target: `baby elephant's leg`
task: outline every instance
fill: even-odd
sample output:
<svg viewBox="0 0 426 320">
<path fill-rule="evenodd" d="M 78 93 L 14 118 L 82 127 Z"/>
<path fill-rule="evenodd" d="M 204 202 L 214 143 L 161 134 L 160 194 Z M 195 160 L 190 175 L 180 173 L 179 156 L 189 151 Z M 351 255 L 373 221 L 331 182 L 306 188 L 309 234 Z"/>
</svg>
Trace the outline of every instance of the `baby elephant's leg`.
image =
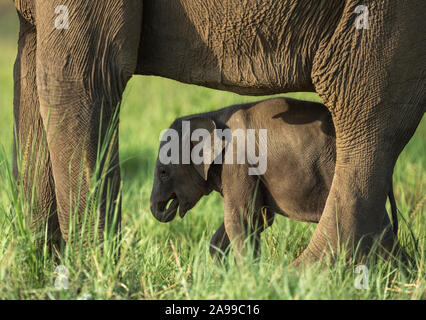
<svg viewBox="0 0 426 320">
<path fill-rule="evenodd" d="M 210 244 L 210 253 L 213 258 L 227 256 L 230 246 L 230 241 L 225 229 L 225 225 L 223 222 L 211 239 Z M 260 217 L 261 221 L 259 223 L 259 234 L 268 227 L 271 226 L 274 220 L 274 214 L 269 211 L 265 209 Z M 258 241 L 257 246 L 258 246 L 257 253 L 260 254 L 260 244 Z"/>
<path fill-rule="evenodd" d="M 395 234 L 397 228 L 394 227 L 397 222 L 397 217 L 395 213 L 394 220 L 392 225 L 387 213 L 385 211 L 384 219 L 382 225 L 382 229 L 380 243 L 380 250 L 379 252 L 381 256 L 385 257 L 389 255 L 394 256 L 401 260 L 405 264 L 414 264 L 414 260 L 410 256 L 403 247 L 402 247 L 397 238 L 397 234 Z"/>
<path fill-rule="evenodd" d="M 235 179 L 225 184 L 224 192 L 225 212 L 225 229 L 229 238 L 237 260 L 245 256 L 253 251 L 254 255 L 258 256 L 260 252 L 260 234 L 263 229 L 261 214 L 261 209 L 263 204 L 262 197 L 262 193 L 259 187 L 259 180 L 255 177 L 249 176 L 244 179 Z"/>
<path fill-rule="evenodd" d="M 213 258 L 223 256 L 227 254 L 229 246 L 230 246 L 230 241 L 225 229 L 225 225 L 226 224 L 222 223 L 218 230 L 215 233 L 212 238 L 210 242 L 210 253 Z"/>
<path fill-rule="evenodd" d="M 381 241 L 380 240 L 381 247 L 389 252 L 392 251 L 396 237 L 393 232 L 392 227 L 391 221 L 389 219 L 387 212 L 385 212 L 384 217 L 382 224 Z"/>
</svg>

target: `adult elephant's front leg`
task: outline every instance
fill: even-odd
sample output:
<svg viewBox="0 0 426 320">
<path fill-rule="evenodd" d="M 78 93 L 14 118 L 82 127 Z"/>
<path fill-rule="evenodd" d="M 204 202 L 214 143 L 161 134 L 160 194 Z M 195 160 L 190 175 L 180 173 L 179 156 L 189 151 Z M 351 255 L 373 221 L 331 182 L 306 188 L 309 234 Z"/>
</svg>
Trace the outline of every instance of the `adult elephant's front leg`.
<svg viewBox="0 0 426 320">
<path fill-rule="evenodd" d="M 48 239 L 51 244 L 59 245 L 60 239 L 59 225 L 56 210 L 56 201 L 50 160 L 45 132 L 39 110 L 39 102 L 36 83 L 36 28 L 19 13 L 20 25 L 18 52 L 15 64 L 14 71 L 14 114 L 16 139 L 14 146 L 14 176 L 27 207 L 23 210 L 31 214 L 31 224 L 34 232 L 44 232 L 46 222 L 48 226 Z"/>
<path fill-rule="evenodd" d="M 69 227 L 72 219 L 80 226 L 85 225 L 89 227 L 89 234 L 98 231 L 100 235 L 104 229 L 106 218 L 111 224 L 113 213 L 118 212 L 116 227 L 120 219 L 118 194 L 120 182 L 120 175 L 118 153 L 118 123 L 115 118 L 124 88 L 135 69 L 140 35 L 142 8 L 140 0 L 89 1 L 65 0 L 36 1 L 37 23 L 37 82 L 41 115 L 47 132 L 48 144 L 51 157 L 61 231 L 65 240 L 69 240 Z M 99 213 L 99 221 L 92 216 Z"/>
</svg>

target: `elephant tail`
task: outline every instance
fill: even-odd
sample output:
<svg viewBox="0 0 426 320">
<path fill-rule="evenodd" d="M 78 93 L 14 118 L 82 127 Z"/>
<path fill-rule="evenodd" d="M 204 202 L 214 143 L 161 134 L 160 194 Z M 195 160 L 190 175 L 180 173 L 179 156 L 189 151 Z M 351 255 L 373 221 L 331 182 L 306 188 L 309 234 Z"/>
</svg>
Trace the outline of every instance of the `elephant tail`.
<svg viewBox="0 0 426 320">
<path fill-rule="evenodd" d="M 393 185 L 391 185 L 391 188 L 388 194 L 389 199 L 391 208 L 392 223 L 392 227 L 394 235 L 396 236 L 398 231 L 398 219 L 397 214 L 398 216 L 398 210 L 395 199 L 393 191 Z"/>
</svg>

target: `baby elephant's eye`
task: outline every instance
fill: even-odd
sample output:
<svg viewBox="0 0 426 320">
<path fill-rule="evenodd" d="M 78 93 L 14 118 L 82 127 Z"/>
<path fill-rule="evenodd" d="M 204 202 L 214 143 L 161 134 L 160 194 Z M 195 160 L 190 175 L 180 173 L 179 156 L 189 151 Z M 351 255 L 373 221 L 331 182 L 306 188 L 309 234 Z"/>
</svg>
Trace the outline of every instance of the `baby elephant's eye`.
<svg viewBox="0 0 426 320">
<path fill-rule="evenodd" d="M 161 168 L 159 171 L 160 178 L 164 181 L 168 179 L 169 177 L 168 173 L 167 172 L 164 168 Z"/>
</svg>

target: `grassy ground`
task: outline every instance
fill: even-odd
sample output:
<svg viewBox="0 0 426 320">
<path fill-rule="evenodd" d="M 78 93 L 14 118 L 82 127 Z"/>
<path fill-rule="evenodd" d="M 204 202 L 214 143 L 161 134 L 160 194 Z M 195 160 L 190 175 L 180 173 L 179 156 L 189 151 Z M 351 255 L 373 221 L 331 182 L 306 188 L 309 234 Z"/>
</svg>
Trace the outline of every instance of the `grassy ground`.
<svg viewBox="0 0 426 320">
<path fill-rule="evenodd" d="M 246 267 L 236 267 L 231 260 L 226 266 L 213 262 L 208 253 L 208 242 L 223 217 L 223 204 L 220 196 L 212 195 L 204 199 L 182 220 L 178 218 L 169 224 L 162 224 L 154 220 L 149 210 L 149 198 L 152 182 L 152 175 L 160 131 L 168 126 L 175 117 L 219 108 L 230 104 L 254 100 L 252 98 L 181 84 L 168 80 L 150 77 L 134 77 L 127 88 L 121 115 L 120 147 L 124 186 L 123 193 L 123 233 L 121 257 L 118 264 L 114 264 L 106 243 L 101 256 L 101 245 L 86 248 L 83 253 L 68 247 L 64 250 L 62 260 L 57 262 L 46 252 L 38 252 L 34 247 L 34 239 L 21 215 L 25 215 L 25 209 L 14 202 L 14 215 L 10 214 L 13 192 L 7 178 L 12 156 L 13 63 L 16 53 L 17 22 L 10 4 L 1 3 L 0 11 L 0 145 L 3 150 L 0 162 L 0 299 L 75 299 L 87 294 L 92 298 L 133 299 L 322 299 L 426 299 L 425 268 L 425 242 L 426 216 L 424 208 L 426 175 L 426 124 L 424 120 L 398 161 L 394 175 L 395 196 L 401 213 L 399 238 L 416 261 L 416 266 L 404 273 L 396 262 L 379 262 L 369 264 L 369 289 L 355 288 L 354 266 L 338 261 L 332 268 L 321 265 L 299 270 L 288 269 L 287 265 L 307 246 L 315 225 L 291 221 L 279 216 L 275 224 L 264 233 L 262 245 L 262 258 L 258 261 L 247 261 Z M 58 263 L 67 267 L 68 289 L 57 290 L 54 285 L 58 283 Z M 297 98 L 318 99 L 314 94 L 297 94 Z"/>
</svg>

